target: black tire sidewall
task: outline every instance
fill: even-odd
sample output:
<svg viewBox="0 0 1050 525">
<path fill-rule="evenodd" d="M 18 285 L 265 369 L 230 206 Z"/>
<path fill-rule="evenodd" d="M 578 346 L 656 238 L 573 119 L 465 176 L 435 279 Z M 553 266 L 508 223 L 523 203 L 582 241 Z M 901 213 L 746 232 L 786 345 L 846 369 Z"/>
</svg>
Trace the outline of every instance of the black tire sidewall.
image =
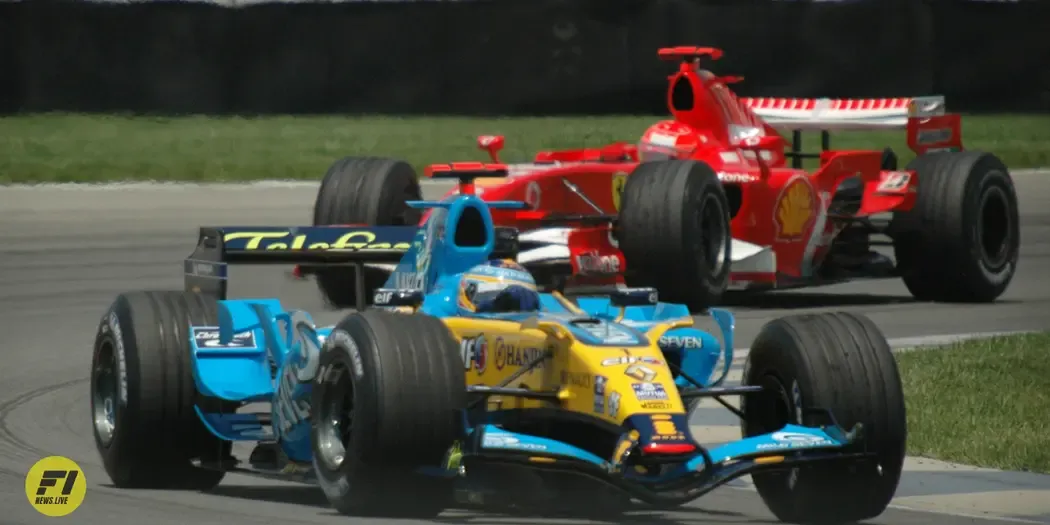
<svg viewBox="0 0 1050 525">
<path fill-rule="evenodd" d="M 449 504 L 452 486 L 442 479 L 428 477 L 415 472 L 421 466 L 430 466 L 437 461 L 419 450 L 400 447 L 394 438 L 403 437 L 400 418 L 406 417 L 399 406 L 385 406 L 381 389 L 399 388 L 398 381 L 406 380 L 407 366 L 427 366 L 415 360 L 423 353 L 439 352 L 438 348 L 422 343 L 428 323 L 440 324 L 445 337 L 449 338 L 446 358 L 455 359 L 454 369 L 458 383 L 448 387 L 457 389 L 465 400 L 465 379 L 462 375 L 462 363 L 457 346 L 441 321 L 421 315 L 397 314 L 370 309 L 362 313 L 349 315 L 337 325 L 326 341 L 321 355 L 319 373 L 313 387 L 313 407 L 322 407 L 329 394 L 329 368 L 335 364 L 345 367 L 351 378 L 354 402 L 349 446 L 345 446 L 344 459 L 338 468 L 333 468 L 321 458 L 318 423 L 324 419 L 324 412 L 315 412 L 317 417 L 312 418 L 314 463 L 318 479 L 330 502 L 342 513 L 353 515 L 392 515 L 431 516 Z M 413 333 L 417 344 L 406 347 L 403 339 L 397 348 L 380 349 L 377 331 L 388 331 L 404 327 L 404 334 Z M 440 444 L 443 451 L 452 444 L 453 438 Z M 414 402 L 406 397 L 403 402 Z"/>
<path fill-rule="evenodd" d="M 96 412 L 94 390 L 97 379 L 95 372 L 104 343 L 111 345 L 117 367 L 118 399 L 114 406 L 114 431 L 109 446 L 104 446 L 93 423 L 92 427 L 93 435 L 107 474 L 119 485 L 130 477 L 129 470 L 138 459 L 141 450 L 140 442 L 135 436 L 135 428 L 140 424 L 135 416 L 138 403 L 140 376 L 138 372 L 138 349 L 135 344 L 134 327 L 128 316 L 127 302 L 122 295 L 102 317 L 95 342 L 92 363 L 90 404 L 92 418 Z M 120 400 L 120 385 L 121 380 L 127 385 L 127 397 L 125 401 Z M 115 321 L 121 333 L 118 337 L 111 321 Z M 124 359 L 119 358 L 123 347 Z"/>
<path fill-rule="evenodd" d="M 721 213 L 724 226 L 720 248 L 721 263 L 719 268 L 713 268 L 708 264 L 706 251 L 693 251 L 692 256 L 697 273 L 699 284 L 705 288 L 705 295 L 712 297 L 720 297 L 726 290 L 731 269 L 731 252 L 732 234 L 728 200 L 716 174 L 712 178 L 706 176 L 700 180 L 689 178 L 686 195 L 698 205 L 694 209 L 688 200 L 683 208 L 683 224 L 691 224 L 687 239 L 700 238 L 703 232 L 702 222 L 691 223 L 689 219 L 691 215 L 697 215 L 702 219 L 708 207 L 715 207 L 714 213 Z"/>
<path fill-rule="evenodd" d="M 716 173 L 705 163 L 689 160 L 671 160 L 641 163 L 628 178 L 623 195 L 617 234 L 627 263 L 627 283 L 632 286 L 649 286 L 657 288 L 664 300 L 683 303 L 696 311 L 717 303 L 728 286 L 731 262 L 731 221 L 728 200 Z M 707 246 L 701 242 L 704 238 L 703 219 L 711 206 L 717 207 L 716 213 L 720 212 L 722 225 L 720 249 L 722 267 L 713 269 L 707 260 Z"/>
<path fill-rule="evenodd" d="M 375 358 L 371 355 L 371 337 L 361 337 L 362 323 L 356 323 L 348 319 L 337 326 L 326 340 L 320 359 L 320 372 L 313 387 L 313 396 L 315 400 L 325 399 L 331 386 L 327 379 L 329 375 L 328 370 L 335 365 L 343 367 L 350 376 L 353 390 L 354 406 L 350 446 L 346 447 L 343 461 L 338 468 L 333 469 L 322 457 L 317 439 L 313 444 L 313 459 L 320 484 L 331 501 L 357 501 L 355 486 L 369 481 L 361 474 L 366 471 L 362 455 L 370 441 L 366 428 L 378 423 L 374 384 Z M 357 377 L 354 372 L 352 350 L 346 342 L 348 338 L 356 347 L 364 369 L 363 377 Z M 316 424 L 319 418 L 313 418 L 315 436 L 319 431 Z"/>
<path fill-rule="evenodd" d="M 888 233 L 893 237 L 898 269 L 910 291 L 920 300 L 975 302 L 992 302 L 1005 291 L 1016 272 L 1020 247 L 1020 220 L 1016 192 L 1006 166 L 994 155 L 974 151 L 929 153 L 916 158 L 906 167 L 919 175 L 917 200 L 911 211 L 895 213 Z M 982 199 L 991 191 L 1001 191 L 1005 202 L 1008 225 L 1007 236 L 1007 255 L 997 267 L 989 266 L 981 243 L 982 213 Z"/>
<path fill-rule="evenodd" d="M 775 375 L 784 389 L 788 409 L 786 422 L 810 427 L 828 424 L 826 420 L 798 409 L 825 408 L 849 431 L 857 423 L 864 423 L 861 439 L 839 451 L 876 453 L 876 461 L 821 462 L 798 469 L 794 488 L 788 484 L 790 470 L 755 473 L 752 480 L 771 511 L 784 521 L 853 522 L 879 515 L 891 499 L 899 482 L 904 459 L 907 430 L 905 409 L 899 375 L 887 342 L 872 322 L 863 316 L 844 313 L 825 313 L 787 317 L 772 321 L 763 327 L 753 343 L 743 373 L 742 383 L 746 385 L 760 384 L 762 376 Z M 758 424 L 768 398 L 763 392 L 743 397 L 741 409 L 745 414 L 740 426 L 744 437 L 773 432 L 784 422 L 778 421 Z M 839 506 L 827 506 L 828 498 L 841 501 Z"/>
<path fill-rule="evenodd" d="M 117 400 L 114 413 L 115 427 L 110 445 L 103 446 L 92 420 L 93 435 L 105 469 L 116 486 L 185 489 L 210 489 L 222 479 L 224 472 L 195 467 L 190 460 L 194 458 L 218 459 L 229 454 L 231 443 L 220 439 L 209 432 L 193 410 L 195 404 L 205 408 L 212 405 L 232 409 L 226 402 L 203 397 L 196 390 L 192 376 L 188 329 L 192 319 L 215 326 L 215 309 L 204 304 L 208 301 L 198 294 L 162 291 L 120 294 L 100 321 L 92 356 L 90 406 L 93 419 L 95 406 L 94 400 L 95 373 L 103 343 L 113 344 L 115 354 L 119 353 L 118 341 L 123 345 L 127 394 L 126 405 Z M 120 338 L 111 322 L 116 319 Z M 119 374 L 119 355 L 115 355 Z"/>
<path fill-rule="evenodd" d="M 964 233 L 967 237 L 965 242 L 971 256 L 969 260 L 973 265 L 973 269 L 981 274 L 988 286 L 997 288 L 1008 284 L 1016 270 L 1019 253 L 1020 240 L 1019 217 L 1016 194 L 1012 182 L 1005 172 L 994 168 L 981 171 L 978 176 L 972 176 L 966 192 L 965 203 L 964 220 Z M 987 193 L 996 190 L 1001 191 L 1008 202 L 1009 225 L 1007 233 L 1008 255 L 998 267 L 990 267 L 985 258 L 980 236 L 981 226 L 982 200 Z"/>
</svg>

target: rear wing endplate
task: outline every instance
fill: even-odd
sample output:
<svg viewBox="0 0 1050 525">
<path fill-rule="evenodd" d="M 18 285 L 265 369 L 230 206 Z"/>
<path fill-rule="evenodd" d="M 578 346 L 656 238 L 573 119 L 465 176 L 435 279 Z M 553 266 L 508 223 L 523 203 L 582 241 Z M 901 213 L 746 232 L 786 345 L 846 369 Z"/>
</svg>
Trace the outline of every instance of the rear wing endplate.
<svg viewBox="0 0 1050 525">
<path fill-rule="evenodd" d="M 201 227 L 195 251 L 184 261 L 184 282 L 186 291 L 215 295 L 220 301 L 227 298 L 228 264 L 297 264 L 354 266 L 359 279 L 363 279 L 362 266 L 367 263 L 397 264 L 410 249 L 419 229 L 415 226 L 358 227 L 354 226 L 320 226 L 316 227 Z M 364 290 L 364 286 L 358 286 L 358 290 Z"/>
</svg>

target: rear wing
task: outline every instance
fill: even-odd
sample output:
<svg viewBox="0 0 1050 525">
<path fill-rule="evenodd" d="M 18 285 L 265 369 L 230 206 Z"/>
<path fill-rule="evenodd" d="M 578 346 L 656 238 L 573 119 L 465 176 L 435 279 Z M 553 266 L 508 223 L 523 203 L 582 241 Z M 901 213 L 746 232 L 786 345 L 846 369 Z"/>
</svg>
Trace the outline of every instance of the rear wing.
<svg viewBox="0 0 1050 525">
<path fill-rule="evenodd" d="M 906 128 L 909 118 L 927 118 L 945 115 L 945 100 L 943 96 L 927 96 L 925 97 L 874 99 L 804 99 L 782 98 L 740 98 L 741 102 L 774 128 L 789 130 L 810 131 L 853 131 Z"/>
<path fill-rule="evenodd" d="M 416 226 L 357 227 L 351 226 L 282 227 L 201 227 L 195 251 L 184 261 L 184 282 L 186 291 L 215 295 L 218 300 L 227 299 L 228 264 L 275 264 L 346 265 L 356 267 L 357 278 L 363 281 L 364 274 L 360 269 L 365 263 L 381 263 L 398 264 L 411 247 L 418 231 Z M 359 282 L 358 290 L 364 291 L 363 282 Z"/>
<path fill-rule="evenodd" d="M 796 168 L 801 168 L 801 158 L 819 157 L 819 154 L 801 154 L 801 131 L 821 131 L 821 151 L 830 150 L 830 131 L 865 131 L 906 129 L 908 147 L 918 154 L 939 150 L 962 150 L 960 115 L 946 113 L 944 96 L 924 96 L 922 97 L 875 99 L 805 99 L 783 98 L 739 98 L 741 102 L 770 126 L 779 130 L 792 132 L 792 156 Z"/>
</svg>

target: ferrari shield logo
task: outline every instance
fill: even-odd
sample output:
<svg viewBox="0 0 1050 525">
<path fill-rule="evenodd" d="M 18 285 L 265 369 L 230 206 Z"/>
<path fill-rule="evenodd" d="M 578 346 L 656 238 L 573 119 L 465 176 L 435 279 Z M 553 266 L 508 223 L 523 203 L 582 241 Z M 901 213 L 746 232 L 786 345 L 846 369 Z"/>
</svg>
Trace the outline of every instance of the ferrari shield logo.
<svg viewBox="0 0 1050 525">
<path fill-rule="evenodd" d="M 816 218 L 817 200 L 813 188 L 805 175 L 800 175 L 787 183 L 781 192 L 774 208 L 774 220 L 776 227 L 777 239 L 784 241 L 796 241 L 802 239 Z"/>
<path fill-rule="evenodd" d="M 612 199 L 615 211 L 619 211 L 621 206 L 621 199 L 626 183 L 627 174 L 624 172 L 618 172 L 613 175 L 611 187 L 612 193 Z"/>
</svg>

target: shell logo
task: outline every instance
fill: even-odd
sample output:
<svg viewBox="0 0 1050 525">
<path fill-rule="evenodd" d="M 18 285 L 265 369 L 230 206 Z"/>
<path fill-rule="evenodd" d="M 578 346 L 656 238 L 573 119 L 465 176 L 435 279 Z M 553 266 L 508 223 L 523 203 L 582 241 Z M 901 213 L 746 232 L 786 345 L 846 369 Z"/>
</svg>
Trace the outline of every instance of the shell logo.
<svg viewBox="0 0 1050 525">
<path fill-rule="evenodd" d="M 802 239 L 811 227 L 816 217 L 817 199 L 811 184 L 804 175 L 800 175 L 787 183 L 781 192 L 774 210 L 774 220 L 776 227 L 778 240 L 797 241 Z"/>
</svg>

